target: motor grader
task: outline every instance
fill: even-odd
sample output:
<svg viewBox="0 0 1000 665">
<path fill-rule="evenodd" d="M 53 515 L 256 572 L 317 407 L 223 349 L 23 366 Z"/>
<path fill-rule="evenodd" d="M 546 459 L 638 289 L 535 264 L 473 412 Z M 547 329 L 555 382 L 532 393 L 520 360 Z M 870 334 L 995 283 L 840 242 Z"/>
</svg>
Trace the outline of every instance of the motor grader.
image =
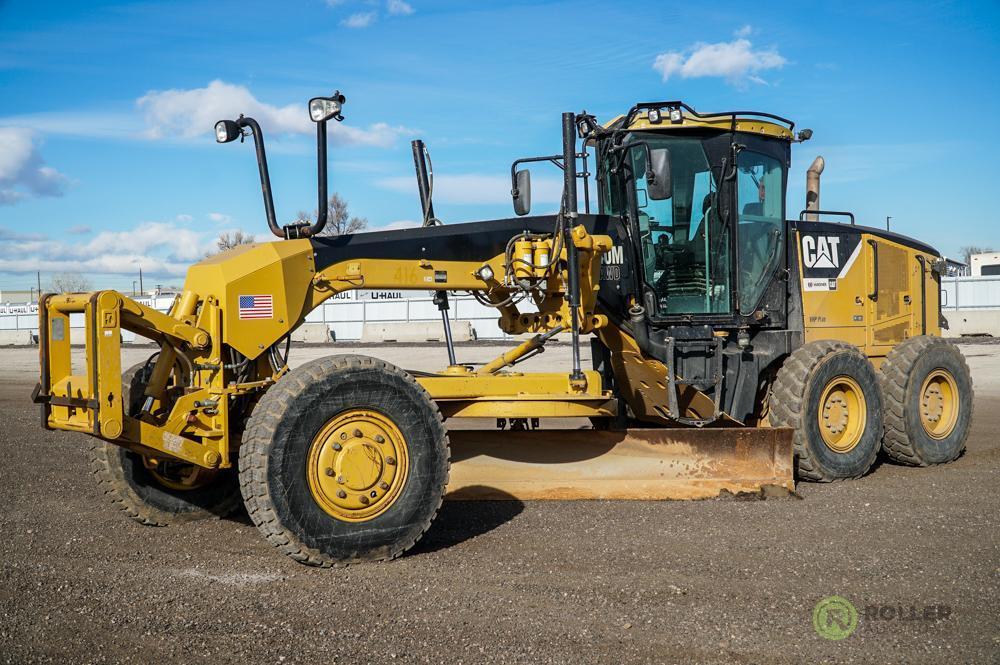
<svg viewBox="0 0 1000 665">
<path fill-rule="evenodd" d="M 806 210 L 789 222 L 785 203 L 792 145 L 812 136 L 781 116 L 755 112 L 700 113 L 680 101 L 641 103 L 604 125 L 587 113 L 563 113 L 561 153 L 518 159 L 510 167 L 515 218 L 442 225 L 434 215 L 427 149 L 413 142 L 424 227 L 328 237 L 319 235 L 327 220 L 327 123 L 343 119 L 340 92 L 308 103 L 317 132 L 319 212 L 315 223 L 277 224 L 261 127 L 250 117 L 218 122 L 217 141 L 253 138 L 268 225 L 279 241 L 240 246 L 191 266 L 182 292 L 165 314 L 113 290 L 45 295 L 40 299 L 40 381 L 34 393 L 43 427 L 90 434 L 92 470 L 111 499 L 138 521 L 155 526 L 230 513 L 241 501 L 267 540 L 298 561 L 321 566 L 397 557 L 428 529 L 444 497 L 610 499 L 700 498 L 810 481 L 853 479 L 866 473 L 880 453 L 910 466 L 946 463 L 963 452 L 972 413 L 972 380 L 961 353 L 940 338 L 939 284 L 943 260 L 935 249 L 911 238 L 855 224 L 853 214 L 819 209 L 820 158 L 810 167 Z M 406 371 L 369 356 L 334 355 L 288 369 L 289 336 L 310 312 L 338 293 L 360 288 L 432 291 L 443 315 L 449 364 L 437 373 Z M 484 365 L 460 362 L 448 328 L 448 293 L 466 292 L 498 312 L 498 325 L 512 339 L 510 349 Z M 563 195 L 558 214 L 531 216 L 529 163 L 550 162 L 563 171 Z M 518 366 L 558 336 L 571 344 L 572 360 L 563 371 L 529 372 Z M 122 372 L 121 330 L 129 330 L 160 347 L 146 362 Z M 86 324 L 86 373 L 73 374 L 69 328 L 74 314 Z M 448 432 L 452 418 L 495 419 L 510 429 Z M 552 423 L 587 422 L 587 428 L 557 430 Z M 584 365 L 580 337 L 589 340 L 591 361 Z M 592 179 L 598 209 L 590 212 Z"/>
</svg>

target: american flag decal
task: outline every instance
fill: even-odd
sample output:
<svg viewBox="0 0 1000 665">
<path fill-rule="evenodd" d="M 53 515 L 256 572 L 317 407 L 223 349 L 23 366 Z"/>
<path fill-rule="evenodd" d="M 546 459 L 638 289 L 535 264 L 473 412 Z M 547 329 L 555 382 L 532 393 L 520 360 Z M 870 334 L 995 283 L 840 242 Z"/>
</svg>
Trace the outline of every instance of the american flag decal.
<svg viewBox="0 0 1000 665">
<path fill-rule="evenodd" d="M 273 318 L 273 300 L 272 295 L 239 295 L 239 319 L 269 319 Z"/>
</svg>

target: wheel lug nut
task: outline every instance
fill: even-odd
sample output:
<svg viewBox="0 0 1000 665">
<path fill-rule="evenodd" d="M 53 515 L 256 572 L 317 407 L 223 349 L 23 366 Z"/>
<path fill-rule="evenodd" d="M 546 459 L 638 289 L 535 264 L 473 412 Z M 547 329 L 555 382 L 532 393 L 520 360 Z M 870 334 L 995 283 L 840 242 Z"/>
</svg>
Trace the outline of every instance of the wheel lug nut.
<svg viewBox="0 0 1000 665">
<path fill-rule="evenodd" d="M 374 438 L 375 441 L 380 444 L 384 443 L 385 441 L 384 437 L 381 435 L 376 435 Z"/>
<path fill-rule="evenodd" d="M 338 498 L 342 499 L 346 498 L 347 494 L 344 490 L 338 490 L 337 495 Z"/>
<path fill-rule="evenodd" d="M 335 451 L 339 451 L 342 450 L 342 446 L 338 443 L 334 443 L 333 446 L 332 446 Z"/>
<path fill-rule="evenodd" d="M 363 434 L 360 429 L 355 429 L 353 435 L 354 433 L 354 437 L 358 438 L 362 438 Z"/>
<path fill-rule="evenodd" d="M 343 484 L 345 481 L 344 477 L 342 476 L 338 476 L 337 480 L 338 484 Z"/>
<path fill-rule="evenodd" d="M 383 482 L 380 482 L 379 487 L 383 490 L 387 490 L 389 489 L 389 485 L 385 481 L 381 481 Z"/>
<path fill-rule="evenodd" d="M 342 432 L 340 436 L 341 440 L 346 440 L 348 437 L 346 432 Z"/>
<path fill-rule="evenodd" d="M 395 465 L 396 461 L 394 457 L 390 456 L 386 458 L 386 463 L 390 465 Z"/>
<path fill-rule="evenodd" d="M 335 472 L 334 471 L 332 468 L 326 468 L 325 470 L 325 474 L 328 476 L 333 476 Z"/>
<path fill-rule="evenodd" d="M 368 497 L 364 496 L 359 497 L 359 499 L 363 505 L 368 505 L 370 501 L 369 501 Z"/>
<path fill-rule="evenodd" d="M 370 493 L 370 495 L 372 498 L 376 498 L 377 496 L 377 492 L 374 490 L 373 489 Z"/>
</svg>

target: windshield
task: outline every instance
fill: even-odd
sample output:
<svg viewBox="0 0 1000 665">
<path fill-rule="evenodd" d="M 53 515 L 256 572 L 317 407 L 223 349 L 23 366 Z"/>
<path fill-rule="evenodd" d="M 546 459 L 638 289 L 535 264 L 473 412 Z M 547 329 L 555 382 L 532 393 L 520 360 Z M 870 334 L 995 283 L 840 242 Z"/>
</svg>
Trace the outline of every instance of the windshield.
<svg viewBox="0 0 1000 665">
<path fill-rule="evenodd" d="M 710 313 L 726 313 L 730 311 L 730 251 L 729 232 L 721 222 L 717 208 L 717 184 L 701 141 L 697 139 L 651 137 L 643 137 L 652 148 L 665 147 L 669 149 L 672 183 L 672 197 L 664 200 L 651 200 L 647 194 L 646 169 L 646 151 L 640 146 L 632 147 L 629 156 L 632 168 L 645 277 L 645 281 L 655 291 L 658 315 Z"/>
</svg>

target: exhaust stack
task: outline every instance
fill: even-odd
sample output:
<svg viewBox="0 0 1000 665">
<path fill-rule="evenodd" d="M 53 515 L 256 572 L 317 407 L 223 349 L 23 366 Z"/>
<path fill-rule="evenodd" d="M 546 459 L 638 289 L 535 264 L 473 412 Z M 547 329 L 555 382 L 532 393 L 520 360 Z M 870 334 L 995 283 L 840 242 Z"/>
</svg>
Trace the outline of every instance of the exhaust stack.
<svg viewBox="0 0 1000 665">
<path fill-rule="evenodd" d="M 821 156 L 817 156 L 807 171 L 806 198 L 805 210 L 820 210 L 820 177 L 825 167 L 825 159 Z M 809 214 L 804 218 L 808 221 L 818 221 L 818 215 L 814 214 Z"/>
</svg>

